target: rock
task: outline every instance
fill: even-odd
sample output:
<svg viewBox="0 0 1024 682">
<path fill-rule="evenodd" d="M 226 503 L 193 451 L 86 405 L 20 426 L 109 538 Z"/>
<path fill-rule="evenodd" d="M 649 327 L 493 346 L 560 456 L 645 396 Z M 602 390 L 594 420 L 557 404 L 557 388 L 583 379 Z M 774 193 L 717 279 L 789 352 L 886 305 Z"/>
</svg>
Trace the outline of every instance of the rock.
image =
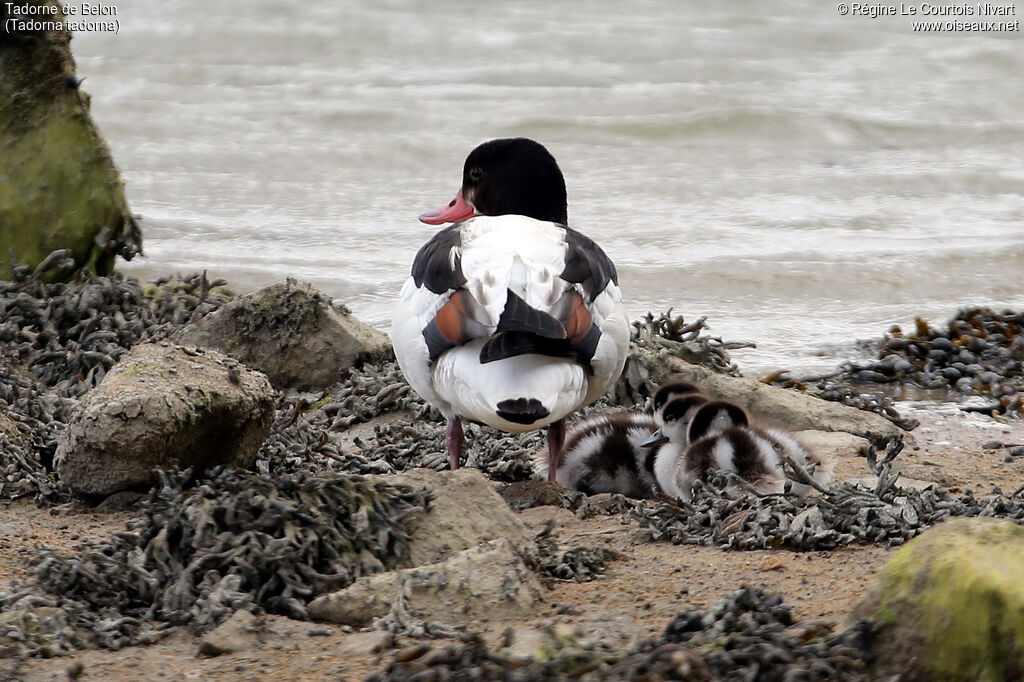
<svg viewBox="0 0 1024 682">
<path fill-rule="evenodd" d="M 789 430 L 810 430 L 851 433 L 879 444 L 902 435 L 904 431 L 891 422 L 876 414 L 838 403 L 824 400 L 793 390 L 771 386 L 753 378 L 728 376 L 714 372 L 704 367 L 685 362 L 663 350 L 658 354 L 656 363 L 646 363 L 650 383 L 655 386 L 674 380 L 688 381 L 700 387 L 703 392 L 712 397 L 736 403 L 748 410 L 757 420 L 774 424 Z M 632 362 L 644 361 L 641 355 L 635 353 L 630 356 Z"/>
<path fill-rule="evenodd" d="M 391 632 L 379 630 L 360 632 L 349 635 L 334 649 L 334 654 L 341 658 L 356 656 L 364 656 L 369 653 L 379 653 L 394 646 L 395 637 Z"/>
<path fill-rule="evenodd" d="M 536 561 L 536 546 L 532 534 L 496 492 L 492 482 L 477 469 L 464 468 L 453 471 L 414 470 L 401 474 L 378 477 L 386 482 L 430 488 L 437 495 L 427 512 L 421 515 L 413 528 L 408 565 L 415 567 L 362 577 L 344 590 L 322 596 L 310 603 L 309 612 L 313 618 L 360 627 L 388 614 L 405 590 L 408 610 L 412 617 L 445 624 L 460 624 L 475 618 L 517 618 L 531 614 L 540 592 L 540 583 L 523 560 Z"/>
<path fill-rule="evenodd" d="M 139 492 L 126 490 L 109 495 L 95 507 L 95 511 L 106 513 L 114 513 L 137 509 L 149 498 L 147 494 Z"/>
<path fill-rule="evenodd" d="M 112 157 L 89 114 L 89 98 L 80 89 L 70 48 L 70 34 L 67 30 L 19 29 L 11 8 L 27 5 L 57 7 L 56 22 L 62 20 L 58 3 L 41 0 L 27 0 L 11 5 L 0 2 L 0 148 L 3 156 L 0 178 L 0 280 L 11 279 L 11 251 L 14 261 L 35 267 L 53 251 L 69 247 L 76 268 L 86 266 L 105 276 L 112 271 L 115 255 L 130 258 L 141 250 L 141 234 L 130 212 Z M 24 16 L 48 24 L 53 17 L 36 14 Z"/>
<path fill-rule="evenodd" d="M 375 361 L 389 357 L 392 353 L 390 341 L 386 335 L 358 321 L 347 311 L 334 305 L 330 299 L 310 286 L 290 281 L 273 285 L 239 298 L 177 332 L 172 338 L 175 342 L 217 349 L 250 367 L 263 371 L 278 389 L 316 390 L 331 386 L 338 382 L 340 371 L 365 361 Z"/>
<path fill-rule="evenodd" d="M 1008 521 L 979 518 L 949 520 L 931 529 L 904 546 L 879 572 L 865 597 L 854 607 L 852 619 L 868 618 L 884 624 L 872 643 L 874 662 L 873 679 L 892 674 L 904 680 L 997 680 L 1020 679 L 1024 673 L 1024 559 L 1024 528 Z"/>
<path fill-rule="evenodd" d="M 575 523 L 578 519 L 577 515 L 568 509 L 552 505 L 545 505 L 526 509 L 518 513 L 520 520 L 529 527 L 535 530 L 540 530 L 550 524 L 554 529 Z"/>
<path fill-rule="evenodd" d="M 266 377 L 217 352 L 185 348 L 164 342 L 137 345 L 109 372 L 99 386 L 85 394 L 78 415 L 59 440 L 54 462 L 59 476 L 78 493 L 106 495 L 151 484 L 157 468 L 209 467 L 224 464 L 245 468 L 252 463 L 273 422 L 275 393 Z"/>
<path fill-rule="evenodd" d="M 470 620 L 508 620 L 528 617 L 534 612 L 541 590 L 538 579 L 525 563 L 516 546 L 506 538 L 458 552 L 443 562 L 363 577 L 344 590 L 319 597 L 309 604 L 309 613 L 315 619 L 360 627 L 368 625 L 375 619 L 387 615 L 405 588 L 408 610 L 411 616 L 436 623 L 458 625 Z"/>
<path fill-rule="evenodd" d="M 864 456 L 861 450 L 870 444 L 867 439 L 849 433 L 833 431 L 803 430 L 792 434 L 802 444 L 814 453 L 823 459 L 839 460 L 844 459 L 853 459 L 864 460 Z"/>
<path fill-rule="evenodd" d="M 441 560 L 455 552 L 476 546 L 485 541 L 501 538 L 509 539 L 518 548 L 532 547 L 533 541 L 531 533 L 494 489 L 492 482 L 478 469 L 463 468 L 453 471 L 436 471 L 425 469 L 414 469 L 401 474 L 381 476 L 382 480 L 396 484 L 405 484 L 433 489 L 437 495 L 427 512 L 420 517 L 413 529 L 410 545 L 409 566 L 417 566 Z"/>
<path fill-rule="evenodd" d="M 861 476 L 868 473 L 867 462 L 861 450 L 870 444 L 867 439 L 844 432 L 832 431 L 803 430 L 792 434 L 796 439 L 824 462 L 829 463 L 833 466 L 833 481 L 840 481 L 853 476 Z"/>
<path fill-rule="evenodd" d="M 260 642 L 261 620 L 249 611 L 238 610 L 211 632 L 201 638 L 197 652 L 197 656 L 213 657 L 228 653 L 233 653 L 253 648 Z"/>
</svg>

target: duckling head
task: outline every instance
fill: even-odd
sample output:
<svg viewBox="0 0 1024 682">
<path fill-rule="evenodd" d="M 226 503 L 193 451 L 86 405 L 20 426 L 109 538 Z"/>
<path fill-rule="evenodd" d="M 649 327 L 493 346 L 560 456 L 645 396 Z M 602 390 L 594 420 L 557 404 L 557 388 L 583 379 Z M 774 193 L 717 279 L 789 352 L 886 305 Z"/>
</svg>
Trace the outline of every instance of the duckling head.
<svg viewBox="0 0 1024 682">
<path fill-rule="evenodd" d="M 661 427 L 647 440 L 640 444 L 645 447 L 651 447 L 670 441 L 684 447 L 687 442 L 687 429 L 690 421 L 702 405 L 708 402 L 708 398 L 698 393 L 689 393 L 673 399 L 666 404 L 662 411 Z"/>
<path fill-rule="evenodd" d="M 726 401 L 717 400 L 715 401 L 705 401 L 691 414 L 691 418 L 688 424 L 687 438 L 691 443 L 703 438 L 717 436 L 729 429 L 749 426 L 749 419 L 747 413 L 739 406 Z"/>
<path fill-rule="evenodd" d="M 685 381 L 674 381 L 660 387 L 654 395 L 652 406 L 654 418 L 661 424 L 664 422 L 663 414 L 665 406 L 674 399 L 687 395 L 696 394 L 700 393 L 699 389 L 693 384 Z"/>
</svg>

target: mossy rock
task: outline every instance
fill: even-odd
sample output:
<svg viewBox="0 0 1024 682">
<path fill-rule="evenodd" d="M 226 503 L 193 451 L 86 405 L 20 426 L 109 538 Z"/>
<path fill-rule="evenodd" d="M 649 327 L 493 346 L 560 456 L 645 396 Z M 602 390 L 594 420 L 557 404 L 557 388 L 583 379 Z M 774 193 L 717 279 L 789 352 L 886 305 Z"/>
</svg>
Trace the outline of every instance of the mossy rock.
<svg viewBox="0 0 1024 682">
<path fill-rule="evenodd" d="M 874 641 L 875 675 L 902 674 L 901 680 L 1007 680 L 1024 678 L 1024 528 L 1008 521 L 975 518 L 951 520 L 934 528 L 907 544 L 881 569 L 867 595 L 854 609 L 855 618 L 868 618 L 885 625 Z"/>
<path fill-rule="evenodd" d="M 70 248 L 77 268 L 86 267 L 100 274 L 110 274 L 116 254 L 129 258 L 141 251 L 141 235 L 129 209 L 110 151 L 100 136 L 88 112 L 88 97 L 79 90 L 70 48 L 70 33 L 63 29 L 12 33 L 0 31 L 0 174 L 0 279 L 11 279 L 11 261 L 37 266 L 52 250 Z M 39 15 L 32 17 L 43 23 L 61 22 L 60 4 L 54 0 L 25 0 L 19 3 L 59 8 L 55 16 Z M 0 22 L 6 27 L 9 16 L 7 5 L 0 2 Z"/>
<path fill-rule="evenodd" d="M 338 383 L 340 371 L 367 362 L 375 362 L 392 357 L 391 343 L 386 335 L 360 322 L 345 309 L 334 304 L 330 298 L 306 284 L 290 280 L 261 289 L 239 298 L 174 333 L 173 339 L 178 343 L 216 349 L 254 369 L 264 372 L 278 389 L 320 390 Z"/>
<path fill-rule="evenodd" d="M 58 475 L 73 491 L 87 495 L 108 495 L 126 490 L 145 489 L 157 480 L 156 470 L 192 468 L 200 471 L 221 465 L 245 468 L 252 465 L 274 419 L 275 393 L 266 377 L 213 350 L 185 348 L 162 342 L 137 344 L 81 401 L 79 413 L 60 436 L 54 462 Z"/>
</svg>

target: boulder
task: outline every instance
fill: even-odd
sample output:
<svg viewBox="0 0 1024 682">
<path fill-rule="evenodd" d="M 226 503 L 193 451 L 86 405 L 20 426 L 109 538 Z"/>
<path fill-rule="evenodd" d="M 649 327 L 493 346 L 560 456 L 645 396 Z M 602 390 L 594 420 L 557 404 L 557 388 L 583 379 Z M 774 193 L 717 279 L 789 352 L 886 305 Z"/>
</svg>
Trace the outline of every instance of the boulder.
<svg viewBox="0 0 1024 682">
<path fill-rule="evenodd" d="M 741 405 L 758 420 L 793 431 L 812 430 L 850 433 L 867 439 L 875 443 L 882 443 L 906 433 L 902 429 L 879 415 L 835 402 L 825 400 L 793 390 L 771 386 L 753 378 L 728 376 L 684 361 L 667 351 L 657 353 L 655 362 L 639 352 L 631 353 L 628 363 L 631 372 L 655 387 L 671 380 L 689 381 L 713 398 L 725 400 Z"/>
<path fill-rule="evenodd" d="M 67 30 L 50 30 L 49 24 L 61 21 L 60 4 L 54 0 L 25 0 L 12 5 L 0 2 L 0 154 L 4 160 L 0 165 L 0 279 L 12 279 L 11 260 L 35 267 L 56 249 L 69 248 L 76 267 L 88 267 L 100 274 L 110 274 L 116 254 L 129 258 L 141 251 L 141 234 L 131 214 L 111 155 L 89 115 L 89 99 L 79 88 Z M 57 15 L 25 15 L 39 24 L 27 25 L 10 10 L 27 5 L 56 8 Z"/>
<path fill-rule="evenodd" d="M 364 577 L 343 590 L 317 598 L 308 606 L 312 618 L 361 627 L 388 614 L 403 594 L 410 617 L 447 624 L 458 624 L 475 619 L 524 617 L 532 612 L 540 592 L 538 579 L 526 564 L 536 562 L 536 547 L 533 535 L 497 493 L 492 482 L 480 470 L 466 468 L 453 471 L 414 470 L 400 474 L 378 477 L 387 482 L 428 488 L 437 493 L 429 509 L 417 519 L 413 528 L 407 568 Z"/>
<path fill-rule="evenodd" d="M 406 599 L 404 607 L 413 618 L 449 625 L 457 625 L 473 620 L 503 620 L 525 618 L 533 614 L 541 592 L 541 586 L 536 576 L 526 565 L 516 546 L 504 539 L 457 552 L 445 561 L 409 569 L 402 569 L 361 578 L 347 588 L 315 599 L 309 606 L 309 614 L 316 619 L 358 627 L 366 626 L 389 613 L 398 598 Z"/>
<path fill-rule="evenodd" d="M 436 496 L 427 512 L 418 518 L 412 532 L 408 565 L 415 566 L 432 563 L 443 559 L 458 551 L 473 547 L 490 540 L 505 538 L 520 548 L 533 548 L 533 535 L 496 491 L 492 482 L 479 469 L 463 468 L 452 471 L 437 471 L 425 469 L 416 469 L 400 474 L 380 476 L 382 480 L 395 484 L 403 484 L 429 488 L 435 491 Z"/>
<path fill-rule="evenodd" d="M 330 298 L 308 285 L 288 280 L 259 290 L 239 298 L 177 332 L 172 339 L 179 343 L 217 349 L 243 363 L 265 373 L 276 388 L 283 389 L 316 390 L 338 383 L 340 371 L 362 362 L 385 359 L 392 354 L 390 341 L 386 335 L 358 321 L 346 310 L 333 304 Z"/>
<path fill-rule="evenodd" d="M 138 345 L 107 374 L 102 383 L 83 397 L 79 413 L 59 440 L 54 462 L 59 476 L 76 492 L 104 495 L 149 485 L 155 480 L 155 468 L 210 467 L 225 464 L 243 468 L 251 465 L 273 422 L 275 393 L 266 377 L 213 350 L 194 349 L 163 342 Z"/>
<path fill-rule="evenodd" d="M 1024 674 L 1024 528 L 1012 522 L 985 518 L 953 519 L 933 528 L 905 545 L 879 572 L 865 597 L 853 609 L 853 618 L 868 618 L 884 625 L 872 644 L 874 659 L 873 679 L 895 674 L 902 680 L 998 680 L 1021 679 Z"/>
<path fill-rule="evenodd" d="M 248 650 L 259 644 L 260 638 L 261 623 L 259 618 L 247 610 L 238 610 L 216 628 L 201 638 L 197 652 L 197 656 L 211 657 Z"/>
</svg>

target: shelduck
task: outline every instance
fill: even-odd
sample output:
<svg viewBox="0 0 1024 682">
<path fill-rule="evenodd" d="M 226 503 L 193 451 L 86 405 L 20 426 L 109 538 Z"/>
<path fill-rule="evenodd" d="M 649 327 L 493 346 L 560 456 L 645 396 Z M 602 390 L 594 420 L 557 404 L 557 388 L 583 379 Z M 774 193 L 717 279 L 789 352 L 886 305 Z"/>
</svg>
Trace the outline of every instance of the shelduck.
<svg viewBox="0 0 1024 682">
<path fill-rule="evenodd" d="M 455 223 L 434 235 L 417 253 L 393 314 L 391 337 L 399 365 L 413 389 L 447 418 L 446 439 L 452 468 L 458 468 L 464 444 L 463 419 L 515 433 L 548 427 L 548 480 L 554 480 L 565 433 L 564 418 L 606 393 L 622 371 L 628 346 L 629 324 L 622 306 L 615 265 L 594 241 L 568 226 L 565 181 L 555 160 L 541 144 L 525 138 L 491 140 L 475 148 L 465 160 L 461 189 L 447 206 L 419 217 L 427 224 Z"/>
</svg>

